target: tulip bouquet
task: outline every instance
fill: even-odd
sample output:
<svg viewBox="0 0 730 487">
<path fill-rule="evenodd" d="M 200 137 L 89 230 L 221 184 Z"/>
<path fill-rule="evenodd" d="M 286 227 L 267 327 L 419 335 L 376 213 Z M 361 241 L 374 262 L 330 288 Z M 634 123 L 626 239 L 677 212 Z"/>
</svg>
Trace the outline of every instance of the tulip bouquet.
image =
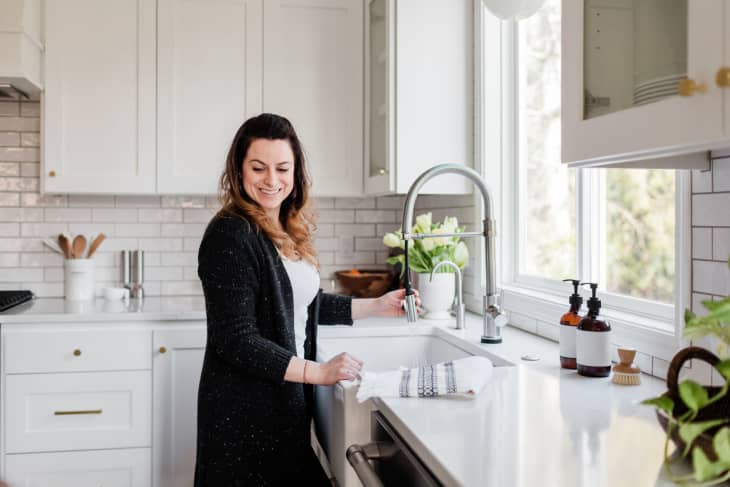
<svg viewBox="0 0 730 487">
<path fill-rule="evenodd" d="M 416 273 L 430 273 L 439 262 L 448 260 L 454 262 L 461 270 L 466 265 L 469 256 L 467 247 L 458 235 L 450 237 L 431 237 L 413 241 L 409 245 L 408 253 L 409 263 L 409 268 Z M 416 223 L 411 230 L 411 233 L 421 233 L 442 234 L 459 233 L 464 231 L 464 227 L 459 227 L 456 217 L 446 217 L 443 222 L 432 223 L 432 213 L 429 212 L 416 217 Z M 400 231 L 384 234 L 383 243 L 390 248 L 404 248 L 404 242 Z M 405 255 L 401 254 L 387 258 L 387 262 L 392 265 L 400 263 L 403 274 Z M 449 267 L 441 267 L 438 272 L 453 272 Z"/>
</svg>

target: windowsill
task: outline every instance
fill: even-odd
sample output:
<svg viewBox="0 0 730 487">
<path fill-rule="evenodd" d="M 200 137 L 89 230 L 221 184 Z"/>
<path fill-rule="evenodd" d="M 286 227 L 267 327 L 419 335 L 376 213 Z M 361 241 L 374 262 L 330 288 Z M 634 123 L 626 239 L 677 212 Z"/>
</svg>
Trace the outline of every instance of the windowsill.
<svg viewBox="0 0 730 487">
<path fill-rule="evenodd" d="M 567 297 L 511 284 L 500 286 L 503 294 L 502 306 L 509 316 L 511 325 L 558 342 L 559 332 L 559 319 L 569 308 Z M 635 348 L 641 353 L 669 361 L 681 345 L 674 332 L 674 323 L 670 321 L 654 319 L 605 307 L 601 309 L 601 314 L 611 326 L 613 333 L 612 342 L 614 346 L 626 346 Z"/>
</svg>

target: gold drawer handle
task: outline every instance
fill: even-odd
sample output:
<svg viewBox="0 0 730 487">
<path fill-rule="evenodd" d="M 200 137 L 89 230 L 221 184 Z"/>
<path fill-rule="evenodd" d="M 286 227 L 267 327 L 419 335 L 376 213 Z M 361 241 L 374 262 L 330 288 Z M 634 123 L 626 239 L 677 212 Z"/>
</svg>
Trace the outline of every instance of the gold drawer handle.
<svg viewBox="0 0 730 487">
<path fill-rule="evenodd" d="M 76 349 L 73 351 L 73 355 L 77 357 L 81 355 L 81 353 L 82 353 L 80 349 Z"/>
<path fill-rule="evenodd" d="M 705 93 L 707 88 L 705 83 L 698 83 L 694 80 L 690 79 L 683 79 L 679 81 L 678 92 L 680 96 L 692 96 L 697 92 L 701 93 Z"/>
<path fill-rule="evenodd" d="M 159 349 L 159 353 L 162 354 L 166 353 L 167 351 L 166 347 L 162 346 Z"/>
<path fill-rule="evenodd" d="M 82 410 L 60 411 L 56 411 L 55 410 L 54 415 L 60 416 L 67 415 L 85 415 L 98 414 L 102 414 L 102 409 L 98 409 L 96 410 Z"/>
<path fill-rule="evenodd" d="M 49 177 L 54 177 L 56 176 L 56 172 L 52 170 L 49 173 Z"/>
<path fill-rule="evenodd" d="M 719 69 L 716 75 L 716 84 L 720 87 L 730 87 L 730 68 L 724 67 Z"/>
</svg>

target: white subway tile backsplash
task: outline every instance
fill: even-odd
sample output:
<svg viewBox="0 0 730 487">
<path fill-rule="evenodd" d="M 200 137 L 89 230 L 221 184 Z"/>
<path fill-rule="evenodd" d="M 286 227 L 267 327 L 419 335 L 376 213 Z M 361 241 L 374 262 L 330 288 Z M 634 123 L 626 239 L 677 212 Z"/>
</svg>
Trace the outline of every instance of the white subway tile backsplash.
<svg viewBox="0 0 730 487">
<path fill-rule="evenodd" d="M 136 250 L 139 246 L 139 240 L 135 238 L 120 238 L 112 237 L 105 240 L 103 244 L 104 251 L 110 252 L 114 251 L 131 250 Z"/>
<path fill-rule="evenodd" d="M 184 295 L 202 295 L 202 286 L 199 280 L 194 281 L 161 281 L 161 288 L 158 294 L 165 296 Z M 146 283 L 144 287 L 147 287 Z"/>
<path fill-rule="evenodd" d="M 0 177 L 20 177 L 20 164 L 16 162 L 0 162 Z"/>
<path fill-rule="evenodd" d="M 39 149 L 31 147 L 0 147 L 0 161 L 17 162 L 28 162 L 39 161 L 40 159 Z"/>
<path fill-rule="evenodd" d="M 730 158 L 726 158 L 713 161 L 713 192 L 726 192 L 730 191 Z"/>
<path fill-rule="evenodd" d="M 85 208 L 46 208 L 44 211 L 44 220 L 47 222 L 91 222 L 91 209 Z"/>
<path fill-rule="evenodd" d="M 343 255 L 339 253 L 335 253 L 335 263 L 338 265 L 371 265 L 375 263 L 375 258 L 373 252 L 354 252 L 350 255 Z"/>
<path fill-rule="evenodd" d="M 24 102 L 20 104 L 20 115 L 24 117 L 40 117 L 40 103 L 36 102 Z"/>
<path fill-rule="evenodd" d="M 10 116 L 12 117 L 0 117 L 0 132 L 10 131 L 21 132 L 40 132 L 40 119 L 36 118 L 23 118 Z"/>
<path fill-rule="evenodd" d="M 15 207 L 19 206 L 20 202 L 20 193 L 6 193 L 0 192 L 0 207 Z"/>
<path fill-rule="evenodd" d="M 166 223 L 161 225 L 161 236 L 166 237 L 184 237 L 184 227 L 182 223 Z"/>
<path fill-rule="evenodd" d="M 708 227 L 696 227 L 692 229 L 692 253 L 694 258 L 703 259 L 712 259 L 712 228 Z"/>
<path fill-rule="evenodd" d="M 143 195 L 119 195 L 115 197 L 115 206 L 119 208 L 159 208 L 161 204 L 161 196 Z"/>
<path fill-rule="evenodd" d="M 375 224 L 355 224 L 337 223 L 335 226 L 335 235 L 346 235 L 356 237 L 375 237 Z"/>
<path fill-rule="evenodd" d="M 5 282 L 43 282 L 44 269 L 40 268 L 29 268 L 20 267 L 16 268 L 13 268 L 12 271 L 4 270 L 2 280 Z"/>
<path fill-rule="evenodd" d="M 337 250 L 338 246 L 338 238 L 315 238 L 314 241 L 315 248 L 319 251 L 333 251 Z"/>
<path fill-rule="evenodd" d="M 43 221 L 43 208 L 16 208 L 0 208 L 0 222 L 36 222 Z"/>
<path fill-rule="evenodd" d="M 68 230 L 68 225 L 65 223 L 21 223 L 21 236 L 28 237 L 46 237 L 55 236 Z"/>
<path fill-rule="evenodd" d="M 335 198 L 318 198 L 314 197 L 314 208 L 319 210 L 322 209 L 330 209 L 335 208 Z"/>
<path fill-rule="evenodd" d="M 712 295 L 693 292 L 692 295 L 692 301 L 691 308 L 694 313 L 699 316 L 703 316 L 708 313 L 701 302 L 706 301 L 712 301 Z"/>
<path fill-rule="evenodd" d="M 334 207 L 338 209 L 375 209 L 375 198 L 336 198 Z"/>
<path fill-rule="evenodd" d="M 717 262 L 711 261 L 693 260 L 693 278 L 692 289 L 697 292 L 725 296 L 730 295 L 730 271 L 726 262 Z"/>
<path fill-rule="evenodd" d="M 183 238 L 183 249 L 177 249 L 179 250 L 183 250 L 186 252 L 196 252 L 199 250 L 201 239 L 202 241 L 202 234 L 200 238 L 188 237 Z"/>
<path fill-rule="evenodd" d="M 167 208 L 164 209 L 161 208 L 157 209 L 142 209 L 138 210 L 139 222 L 158 222 L 179 223 L 183 221 L 183 209 Z"/>
<path fill-rule="evenodd" d="M 355 221 L 354 216 L 354 210 L 320 210 L 318 216 L 318 221 L 324 223 L 351 223 Z"/>
<path fill-rule="evenodd" d="M 0 235 L 7 237 L 20 236 L 20 223 L 0 223 Z"/>
<path fill-rule="evenodd" d="M 26 178 L 38 178 L 40 174 L 40 164 L 36 162 L 24 162 L 20 164 L 20 176 Z"/>
<path fill-rule="evenodd" d="M 145 281 L 179 281 L 183 280 L 183 267 L 156 267 L 148 265 L 145 261 Z"/>
<path fill-rule="evenodd" d="M 161 237 L 161 225 L 154 223 L 117 223 L 115 225 L 116 235 L 122 237 Z"/>
<path fill-rule="evenodd" d="M 109 208 L 115 206 L 114 196 L 110 195 L 68 195 L 68 207 L 79 207 L 92 208 L 92 214 L 98 208 Z"/>
<path fill-rule="evenodd" d="M 45 248 L 40 238 L 0 238 L 0 252 L 10 251 L 11 252 L 42 252 Z"/>
<path fill-rule="evenodd" d="M 74 236 L 80 234 L 84 235 L 89 239 L 100 233 L 104 233 L 106 237 L 115 237 L 115 225 L 111 223 L 101 223 L 79 222 L 70 222 L 68 226 L 69 233 Z"/>
<path fill-rule="evenodd" d="M 693 170 L 692 173 L 692 178 L 691 184 L 693 193 L 708 193 L 712 192 L 712 171 L 705 171 Z"/>
<path fill-rule="evenodd" d="M 63 207 L 67 206 L 67 199 L 66 195 L 57 195 L 33 193 L 22 193 L 20 200 L 20 206 L 27 207 Z"/>
<path fill-rule="evenodd" d="M 202 209 L 192 208 L 185 208 L 182 210 L 183 214 L 183 221 L 186 223 L 203 223 L 207 224 L 213 217 L 217 213 L 218 209 L 216 208 L 206 208 Z"/>
<path fill-rule="evenodd" d="M 43 269 L 43 282 L 64 282 L 64 268 L 60 267 L 47 267 Z"/>
<path fill-rule="evenodd" d="M 198 279 L 197 268 L 198 267 L 183 267 L 183 280 L 186 281 L 190 281 Z"/>
<path fill-rule="evenodd" d="M 730 227 L 730 211 L 726 211 L 730 206 L 730 193 L 697 194 L 692 196 L 692 226 L 719 226 Z"/>
<path fill-rule="evenodd" d="M 18 267 L 20 264 L 20 255 L 33 255 L 31 254 L 22 254 L 16 253 L 0 252 L 0 267 Z M 0 282 L 2 279 L 0 276 Z"/>
<path fill-rule="evenodd" d="M 24 132 L 20 134 L 20 145 L 24 147 L 40 147 L 40 134 L 32 132 Z"/>
<path fill-rule="evenodd" d="M 198 261 L 197 252 L 166 252 L 161 254 L 161 266 L 197 266 Z"/>
<path fill-rule="evenodd" d="M 53 252 L 46 252 L 42 253 L 36 252 L 38 253 L 26 253 L 20 254 L 20 266 L 25 267 L 62 267 L 64 264 L 64 260 L 61 254 Z"/>
<path fill-rule="evenodd" d="M 16 146 L 20 145 L 20 134 L 15 132 L 0 132 L 0 147 L 12 146 Z"/>
<path fill-rule="evenodd" d="M 202 240 L 205 230 L 207 226 L 207 223 L 183 223 L 183 237 L 197 237 Z"/>
<path fill-rule="evenodd" d="M 171 207 L 176 208 L 206 208 L 206 198 L 199 196 L 162 196 L 161 204 L 163 208 L 167 208 Z"/>
<path fill-rule="evenodd" d="M 335 229 L 334 224 L 318 223 L 316 225 L 316 229 L 314 234 L 315 238 L 324 237 L 334 236 L 334 231 Z"/>
<path fill-rule="evenodd" d="M 396 211 L 392 210 L 357 210 L 355 216 L 355 223 L 396 223 L 398 220 L 398 215 Z"/>
<path fill-rule="evenodd" d="M 146 251 L 157 251 L 164 252 L 168 251 L 179 252 L 183 250 L 183 241 L 178 238 L 139 238 L 139 248 Z"/>
<path fill-rule="evenodd" d="M 652 364 L 652 370 L 651 374 L 656 377 L 666 379 L 668 371 L 669 366 L 669 362 L 666 361 L 657 357 L 653 357 Z"/>
<path fill-rule="evenodd" d="M 20 103 L 17 101 L 0 101 L 0 117 L 17 117 L 20 113 Z"/>
<path fill-rule="evenodd" d="M 402 213 L 405 201 L 405 196 L 384 196 L 376 198 L 376 207 L 379 209 L 388 209 L 399 210 L 400 213 Z"/>
<path fill-rule="evenodd" d="M 15 289 L 31 289 L 37 297 L 62 297 L 64 294 L 63 282 L 27 282 L 20 285 Z"/>
<path fill-rule="evenodd" d="M 713 253 L 712 257 L 714 260 L 727 261 L 730 256 L 730 228 L 724 228 L 718 227 L 713 229 Z"/>
<path fill-rule="evenodd" d="M 118 208 L 95 208 L 92 212 L 92 222 L 98 222 L 129 223 L 138 221 L 138 213 L 136 209 Z"/>
</svg>

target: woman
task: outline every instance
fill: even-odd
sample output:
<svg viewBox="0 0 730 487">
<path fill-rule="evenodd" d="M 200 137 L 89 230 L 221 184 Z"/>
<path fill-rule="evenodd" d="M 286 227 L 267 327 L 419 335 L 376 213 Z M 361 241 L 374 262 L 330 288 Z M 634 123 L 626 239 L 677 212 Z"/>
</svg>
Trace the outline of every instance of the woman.
<svg viewBox="0 0 730 487">
<path fill-rule="evenodd" d="M 402 316 L 403 290 L 394 291 L 375 299 L 358 299 L 321 293 L 311 232 L 312 222 L 308 208 L 309 183 L 301 145 L 289 120 L 273 114 L 263 114 L 246 121 L 237 132 L 227 157 L 225 172 L 221 178 L 222 208 L 209 224 L 200 246 L 198 271 L 205 293 L 208 331 L 206 350 L 199 386 L 196 487 L 213 487 L 243 485 L 283 485 L 295 481 L 309 485 L 330 485 L 310 445 L 312 383 L 325 385 L 356 378 L 363 362 L 345 352 L 322 364 L 315 361 L 317 324 L 352 324 L 352 320 L 372 316 Z"/>
</svg>

